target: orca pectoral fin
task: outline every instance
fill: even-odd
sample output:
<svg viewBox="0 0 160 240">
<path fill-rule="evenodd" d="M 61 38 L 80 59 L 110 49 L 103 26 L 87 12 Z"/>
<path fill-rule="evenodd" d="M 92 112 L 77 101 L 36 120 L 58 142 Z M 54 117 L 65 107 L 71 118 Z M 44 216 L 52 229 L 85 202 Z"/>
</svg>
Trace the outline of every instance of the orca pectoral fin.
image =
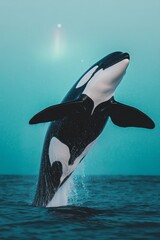
<svg viewBox="0 0 160 240">
<path fill-rule="evenodd" d="M 112 101 L 109 110 L 109 116 L 110 116 L 113 123 L 121 127 L 138 127 L 152 129 L 156 126 L 155 125 L 151 118 L 150 118 L 145 114 L 139 110 L 133 107 L 128 106 L 117 102 L 116 101 Z"/>
<path fill-rule="evenodd" d="M 68 102 L 52 106 L 49 107 L 41 111 L 34 116 L 33 116 L 29 122 L 29 124 L 35 124 L 39 123 L 48 122 L 60 119 L 71 114 L 75 112 L 80 112 L 85 111 L 82 106 L 83 101 L 71 101 L 73 102 Z"/>
</svg>

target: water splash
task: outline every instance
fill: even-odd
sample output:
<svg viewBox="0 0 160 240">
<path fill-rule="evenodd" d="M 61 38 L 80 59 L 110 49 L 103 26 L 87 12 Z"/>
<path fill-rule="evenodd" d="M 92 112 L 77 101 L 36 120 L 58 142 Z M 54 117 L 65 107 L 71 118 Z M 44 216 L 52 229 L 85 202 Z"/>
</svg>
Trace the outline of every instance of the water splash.
<svg viewBox="0 0 160 240">
<path fill-rule="evenodd" d="M 78 169 L 78 173 L 77 173 L 73 175 L 72 187 L 69 198 L 69 204 L 72 205 L 80 206 L 81 205 L 88 199 L 89 195 L 89 193 L 86 184 L 85 164 L 84 162 L 83 162 L 80 164 L 80 168 Z"/>
<path fill-rule="evenodd" d="M 81 174 L 79 175 L 73 174 L 62 186 L 56 193 L 53 198 L 48 204 L 47 207 L 56 207 L 72 205 L 80 205 L 87 199 L 89 194 L 87 188 L 86 189 L 85 179 L 86 177 L 85 172 L 85 168 L 84 164 L 81 164 L 81 167 L 79 173 L 81 172 Z M 79 195 L 79 191 L 80 189 L 80 193 Z M 83 191 L 83 195 L 82 193 Z"/>
</svg>

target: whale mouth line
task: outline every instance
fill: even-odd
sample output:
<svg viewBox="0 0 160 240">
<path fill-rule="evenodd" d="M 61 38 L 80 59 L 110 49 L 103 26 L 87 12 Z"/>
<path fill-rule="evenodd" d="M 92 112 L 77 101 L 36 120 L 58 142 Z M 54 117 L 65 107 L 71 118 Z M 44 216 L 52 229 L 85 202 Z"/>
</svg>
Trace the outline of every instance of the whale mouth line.
<svg viewBox="0 0 160 240">
<path fill-rule="evenodd" d="M 122 56 L 122 60 L 126 59 L 130 60 L 130 55 L 127 53 L 123 53 Z"/>
<path fill-rule="evenodd" d="M 130 61 L 130 55 L 127 53 L 123 53 L 120 57 L 120 61 L 118 62 L 120 62 L 126 59 L 129 61 Z"/>
<path fill-rule="evenodd" d="M 129 54 L 125 52 L 126 53 L 120 52 L 115 52 L 102 59 L 100 63 L 99 64 L 98 70 L 97 68 L 96 71 L 98 71 L 100 69 L 106 70 L 105 69 L 110 67 L 126 59 L 130 60 L 130 56 Z"/>
</svg>

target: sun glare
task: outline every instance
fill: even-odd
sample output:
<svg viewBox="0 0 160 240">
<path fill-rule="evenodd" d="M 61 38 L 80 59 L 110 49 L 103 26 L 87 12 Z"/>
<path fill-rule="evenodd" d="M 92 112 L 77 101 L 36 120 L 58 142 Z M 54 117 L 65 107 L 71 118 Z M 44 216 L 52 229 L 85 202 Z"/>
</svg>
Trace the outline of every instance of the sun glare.
<svg viewBox="0 0 160 240">
<path fill-rule="evenodd" d="M 60 23 L 58 23 L 54 31 L 53 47 L 53 55 L 54 53 L 53 57 L 56 58 L 62 58 L 60 57 L 64 56 L 65 48 L 64 33 L 62 28 L 62 24 Z"/>
</svg>

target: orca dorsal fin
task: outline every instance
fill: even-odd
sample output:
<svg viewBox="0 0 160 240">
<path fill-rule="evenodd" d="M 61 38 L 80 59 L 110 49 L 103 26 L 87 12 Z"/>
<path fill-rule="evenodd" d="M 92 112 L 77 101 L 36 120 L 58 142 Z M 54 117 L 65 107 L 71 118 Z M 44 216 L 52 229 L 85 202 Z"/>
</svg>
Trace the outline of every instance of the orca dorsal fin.
<svg viewBox="0 0 160 240">
<path fill-rule="evenodd" d="M 76 100 L 78 101 L 73 101 L 60 104 L 51 106 L 41 111 L 32 117 L 30 121 L 29 120 L 29 124 L 34 124 L 53 121 L 60 119 L 73 113 L 74 112 L 85 112 L 85 110 L 83 107 L 83 101 L 81 100 Z"/>
<path fill-rule="evenodd" d="M 117 102 L 116 102 L 112 97 L 111 102 L 109 109 L 109 116 L 110 116 L 113 123 L 121 127 L 138 127 L 152 129 L 156 126 L 155 125 L 151 118 L 139 110 L 133 107 L 128 106 L 124 104 Z"/>
</svg>

